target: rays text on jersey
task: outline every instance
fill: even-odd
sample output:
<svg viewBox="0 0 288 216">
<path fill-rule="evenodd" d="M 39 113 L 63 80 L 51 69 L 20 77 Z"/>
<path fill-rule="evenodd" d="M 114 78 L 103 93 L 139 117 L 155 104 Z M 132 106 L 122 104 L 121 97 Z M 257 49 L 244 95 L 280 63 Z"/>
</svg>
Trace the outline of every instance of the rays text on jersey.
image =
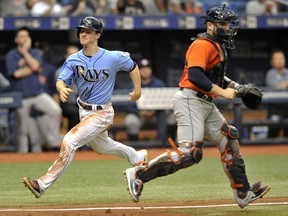
<svg viewBox="0 0 288 216">
<path fill-rule="evenodd" d="M 109 69 L 89 69 L 85 71 L 85 68 L 82 66 L 76 66 L 76 73 L 78 77 L 82 77 L 85 81 L 90 82 L 96 82 L 100 80 L 107 79 L 109 76 Z"/>
</svg>

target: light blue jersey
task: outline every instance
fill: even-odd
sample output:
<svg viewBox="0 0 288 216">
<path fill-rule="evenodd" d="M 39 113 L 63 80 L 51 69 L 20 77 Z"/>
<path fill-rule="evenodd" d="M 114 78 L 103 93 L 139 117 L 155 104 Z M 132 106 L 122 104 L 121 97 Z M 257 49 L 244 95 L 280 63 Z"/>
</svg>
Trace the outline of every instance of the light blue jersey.
<svg viewBox="0 0 288 216">
<path fill-rule="evenodd" d="M 135 65 L 134 61 L 130 58 L 130 54 L 126 52 L 118 51 L 111 51 L 101 48 L 100 47 L 98 51 L 93 57 L 88 57 L 83 53 L 83 49 L 67 58 L 67 59 L 63 65 L 62 70 L 57 80 L 62 80 L 68 86 L 72 85 L 72 81 L 75 83 L 79 91 L 79 96 L 80 100 L 86 103 L 91 104 L 106 104 L 111 102 L 111 98 L 115 83 L 115 80 L 117 72 L 122 71 L 130 72 L 134 69 Z"/>
</svg>

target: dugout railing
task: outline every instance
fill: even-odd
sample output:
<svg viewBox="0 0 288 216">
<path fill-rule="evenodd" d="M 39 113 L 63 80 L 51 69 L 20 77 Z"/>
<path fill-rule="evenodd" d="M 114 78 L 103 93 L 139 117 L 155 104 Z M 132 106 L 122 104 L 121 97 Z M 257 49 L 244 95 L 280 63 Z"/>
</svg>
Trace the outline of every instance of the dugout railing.
<svg viewBox="0 0 288 216">
<path fill-rule="evenodd" d="M 228 121 L 237 128 L 240 134 L 240 143 L 244 145 L 257 144 L 284 144 L 288 143 L 288 137 L 280 138 L 269 138 L 265 136 L 262 138 L 256 138 L 252 139 L 251 136 L 243 136 L 244 132 L 252 133 L 252 127 L 288 127 L 288 119 L 271 120 L 265 117 L 261 119 L 253 118 L 253 114 L 248 119 L 243 117 L 248 110 L 242 103 L 241 99 L 237 98 L 232 101 L 221 99 L 215 99 L 214 103 L 218 106 L 221 111 L 227 111 L 233 114 L 233 118 Z M 142 89 L 142 95 L 139 101 L 136 102 L 138 108 L 143 109 L 160 110 L 164 111 L 158 122 L 157 129 L 159 134 L 156 140 L 142 140 L 130 142 L 124 142 L 135 147 L 162 147 L 169 146 L 166 135 L 167 131 L 167 127 L 165 119 L 165 111 L 172 110 L 172 99 L 178 88 L 166 87 L 168 88 L 146 88 Z M 272 91 L 266 88 L 262 88 L 264 95 L 262 101 L 262 105 L 259 111 L 253 111 L 258 113 L 262 110 L 266 111 L 268 103 L 288 104 L 288 91 Z M 112 100 L 116 109 L 121 110 L 121 107 L 129 105 L 134 102 L 127 102 L 127 90 L 116 90 L 113 95 Z M 110 129 L 110 133 L 115 136 L 117 132 L 126 130 L 125 125 L 121 124 L 116 124 Z M 260 133 L 267 133 L 267 131 L 257 131 Z M 212 145 L 212 144 L 206 141 L 206 145 Z"/>
<path fill-rule="evenodd" d="M 125 144 L 138 148 L 144 148 L 165 147 L 169 146 L 167 139 L 166 111 L 172 111 L 172 99 L 178 88 L 171 88 L 146 88 L 142 89 L 142 95 L 139 101 L 136 102 L 139 109 L 161 110 L 157 124 L 154 129 L 157 130 L 157 137 L 152 139 L 148 139 L 136 141 L 124 141 Z M 240 134 L 240 143 L 243 145 L 266 144 L 288 144 L 288 137 L 280 138 L 267 138 L 267 137 L 255 139 L 251 139 L 249 136 L 245 137 L 242 136 L 247 129 L 251 132 L 251 128 L 259 126 L 276 127 L 288 127 L 288 119 L 279 119 L 278 121 L 267 119 L 255 119 L 250 115 L 249 119 L 243 117 L 248 110 L 242 103 L 239 98 L 232 101 L 221 99 L 215 99 L 214 101 L 221 111 L 230 112 L 233 117 L 227 121 L 235 126 L 236 126 Z M 21 105 L 21 94 L 13 92 L 11 93 L 1 94 L 0 101 L 0 108 L 8 108 L 10 111 L 8 119 L 9 123 L 9 131 L 8 138 L 9 142 L 4 145 L 0 145 L 0 151 L 16 151 L 16 136 L 15 109 Z M 264 89 L 264 94 L 262 102 L 261 110 L 266 110 L 269 103 L 288 104 L 288 91 L 272 91 L 268 89 Z M 123 107 L 136 104 L 132 102 L 127 101 L 128 90 L 115 90 L 112 99 L 113 105 L 117 113 L 119 111 L 123 111 Z M 117 133 L 122 131 L 126 132 L 126 128 L 124 124 L 114 124 L 109 132 L 111 136 L 115 138 Z M 205 142 L 206 145 L 212 145 L 211 143 Z"/>
</svg>

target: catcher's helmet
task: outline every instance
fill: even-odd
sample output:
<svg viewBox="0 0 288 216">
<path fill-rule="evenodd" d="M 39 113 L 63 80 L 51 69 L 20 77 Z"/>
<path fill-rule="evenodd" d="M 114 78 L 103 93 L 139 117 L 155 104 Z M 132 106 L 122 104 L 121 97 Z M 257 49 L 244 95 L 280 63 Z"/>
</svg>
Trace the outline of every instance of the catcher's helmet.
<svg viewBox="0 0 288 216">
<path fill-rule="evenodd" d="M 102 34 L 103 30 L 103 24 L 99 19 L 92 16 L 88 16 L 84 18 L 80 21 L 80 23 L 78 27 L 77 25 L 78 32 L 79 34 L 79 29 L 82 28 L 88 29 L 91 30 L 98 32 Z"/>
<path fill-rule="evenodd" d="M 201 16 L 200 18 L 204 18 L 205 19 L 204 23 L 210 22 L 215 23 L 226 23 L 228 22 L 230 26 L 229 30 L 223 29 L 225 28 L 217 27 L 216 33 L 217 31 L 217 35 L 214 35 L 215 38 L 223 42 L 226 47 L 232 49 L 234 48 L 233 39 L 233 38 L 237 33 L 237 31 L 239 27 L 239 19 L 238 14 L 231 10 L 224 4 L 224 5 L 212 8 L 207 10 L 205 16 Z"/>
</svg>

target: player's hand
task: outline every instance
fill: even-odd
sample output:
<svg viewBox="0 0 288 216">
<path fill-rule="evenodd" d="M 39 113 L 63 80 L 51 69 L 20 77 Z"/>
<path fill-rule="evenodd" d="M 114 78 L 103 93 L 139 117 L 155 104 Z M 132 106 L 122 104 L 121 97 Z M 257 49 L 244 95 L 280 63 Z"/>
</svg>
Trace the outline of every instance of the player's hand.
<svg viewBox="0 0 288 216">
<path fill-rule="evenodd" d="M 230 88 L 226 88 L 225 90 L 224 88 L 223 94 L 223 98 L 228 99 L 234 100 L 233 99 L 235 98 L 238 91 L 236 89 Z"/>
<path fill-rule="evenodd" d="M 73 92 L 73 90 L 69 88 L 62 88 L 59 92 L 60 98 L 63 103 L 65 103 L 66 102 L 69 95 L 69 94 Z"/>
<path fill-rule="evenodd" d="M 134 101 L 138 100 L 141 96 L 141 92 L 137 93 L 133 91 L 134 92 L 130 92 L 129 95 L 130 97 L 127 99 L 130 101 Z"/>
</svg>

